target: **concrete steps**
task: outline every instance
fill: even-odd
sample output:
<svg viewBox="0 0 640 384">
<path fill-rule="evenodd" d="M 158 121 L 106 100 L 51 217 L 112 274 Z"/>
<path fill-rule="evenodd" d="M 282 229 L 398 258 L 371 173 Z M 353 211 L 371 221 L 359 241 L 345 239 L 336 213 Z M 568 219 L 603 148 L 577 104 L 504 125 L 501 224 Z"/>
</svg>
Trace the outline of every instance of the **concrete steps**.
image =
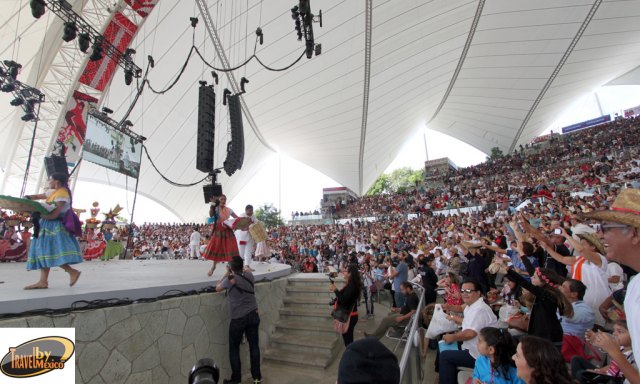
<svg viewBox="0 0 640 384">
<path fill-rule="evenodd" d="M 328 359 L 327 357 L 308 352 L 296 352 L 288 351 L 286 352 L 280 349 L 274 349 L 268 348 L 264 354 L 264 358 L 270 361 L 278 364 L 309 369 L 319 369 L 323 370 L 330 365 L 333 359 Z"/>
<path fill-rule="evenodd" d="M 330 294 L 328 290 L 329 280 L 325 274 L 305 274 L 300 277 L 293 276 L 289 278 L 284 305 L 279 312 L 280 318 L 276 325 L 276 330 L 270 340 L 270 346 L 264 353 L 264 359 L 278 365 L 316 369 L 324 369 L 332 363 L 342 346 L 342 342 L 333 328 L 333 321 L 331 317 Z"/>
</svg>

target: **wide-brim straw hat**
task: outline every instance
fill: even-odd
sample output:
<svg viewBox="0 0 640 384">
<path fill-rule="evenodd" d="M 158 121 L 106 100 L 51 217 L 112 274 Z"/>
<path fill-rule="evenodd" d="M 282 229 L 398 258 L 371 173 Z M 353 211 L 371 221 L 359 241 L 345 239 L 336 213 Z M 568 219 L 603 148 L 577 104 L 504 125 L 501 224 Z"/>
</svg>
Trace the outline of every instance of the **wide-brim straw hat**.
<svg viewBox="0 0 640 384">
<path fill-rule="evenodd" d="M 597 236 L 590 234 L 587 233 L 577 234 L 578 237 L 587 241 L 595 247 L 596 247 L 596 249 L 601 255 L 605 255 L 606 251 L 604 246 Z"/>
<path fill-rule="evenodd" d="M 599 221 L 611 222 L 629 225 L 640 229 L 640 189 L 632 189 L 630 188 L 622 190 L 609 209 L 589 212 L 580 215 L 582 218 L 598 220 Z"/>
</svg>

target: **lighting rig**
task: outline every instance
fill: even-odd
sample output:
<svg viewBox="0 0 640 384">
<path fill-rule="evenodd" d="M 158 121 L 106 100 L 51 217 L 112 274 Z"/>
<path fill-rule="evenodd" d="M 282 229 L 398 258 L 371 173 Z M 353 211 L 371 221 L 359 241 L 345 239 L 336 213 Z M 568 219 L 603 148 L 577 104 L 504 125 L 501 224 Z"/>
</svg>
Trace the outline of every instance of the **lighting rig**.
<svg viewBox="0 0 640 384">
<path fill-rule="evenodd" d="M 322 13 L 321 9 L 317 17 L 311 13 L 310 0 L 300 0 L 298 5 L 295 5 L 291 10 L 291 15 L 295 22 L 295 29 L 297 32 L 297 37 L 300 42 L 304 36 L 306 47 L 306 55 L 309 60 L 313 56 L 314 52 L 316 56 L 320 55 L 322 49 L 321 44 L 315 44 L 313 30 L 313 22 L 319 22 L 319 26 L 322 27 Z"/>
<path fill-rule="evenodd" d="M 107 107 L 103 107 L 101 112 L 96 109 L 89 111 L 89 114 L 106 124 L 111 128 L 117 131 L 127 135 L 131 137 L 136 143 L 144 143 L 147 139 L 147 138 L 134 132 L 129 128 L 133 126 L 133 124 L 130 120 L 126 120 L 121 124 L 109 116 L 114 111 Z"/>
<path fill-rule="evenodd" d="M 79 48 L 83 53 L 87 53 L 91 45 L 93 45 L 93 50 L 89 60 L 94 61 L 102 59 L 105 55 L 110 58 L 123 68 L 125 73 L 125 84 L 130 85 L 134 77 L 139 78 L 142 76 L 142 70 L 133 62 L 132 57 L 136 52 L 132 49 L 127 49 L 124 53 L 120 51 L 78 14 L 72 8 L 71 4 L 65 0 L 30 0 L 31 11 L 33 16 L 38 20 L 45 12 L 45 8 L 49 8 L 52 12 L 62 19 L 64 23 L 63 35 L 62 38 L 65 42 L 69 42 L 77 38 Z"/>
<path fill-rule="evenodd" d="M 45 101 L 45 95 L 39 90 L 23 83 L 17 80 L 19 74 L 22 67 L 20 64 L 12 60 L 5 60 L 0 63 L 0 91 L 13 94 L 14 98 L 10 103 L 12 106 L 21 107 L 25 113 L 21 119 L 26 122 L 33 121 L 37 121 L 39 116 L 37 105 Z"/>
</svg>

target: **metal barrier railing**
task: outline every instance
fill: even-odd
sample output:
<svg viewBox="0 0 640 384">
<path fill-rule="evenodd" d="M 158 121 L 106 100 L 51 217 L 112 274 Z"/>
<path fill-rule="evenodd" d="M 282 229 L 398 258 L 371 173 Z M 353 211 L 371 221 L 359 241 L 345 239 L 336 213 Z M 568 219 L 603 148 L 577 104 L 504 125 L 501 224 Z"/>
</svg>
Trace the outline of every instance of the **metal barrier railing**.
<svg viewBox="0 0 640 384">
<path fill-rule="evenodd" d="M 420 340 L 420 336 L 418 331 L 421 321 L 421 314 L 424 307 L 424 288 L 416 283 L 410 283 L 415 286 L 419 287 L 420 299 L 416 313 L 413 317 L 409 324 L 410 330 L 399 365 L 400 369 L 400 383 L 405 384 L 414 384 L 423 381 L 423 360 L 421 355 Z"/>
</svg>

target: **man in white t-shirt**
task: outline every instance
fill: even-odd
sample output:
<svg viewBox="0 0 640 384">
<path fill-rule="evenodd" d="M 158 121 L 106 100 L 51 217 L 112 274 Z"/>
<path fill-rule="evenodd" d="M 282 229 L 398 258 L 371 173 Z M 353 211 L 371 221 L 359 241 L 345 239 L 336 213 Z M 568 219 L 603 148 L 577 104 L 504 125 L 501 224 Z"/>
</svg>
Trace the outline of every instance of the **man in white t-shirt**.
<svg viewBox="0 0 640 384">
<path fill-rule="evenodd" d="M 608 259 L 628 266 L 636 271 L 640 271 L 640 190 L 628 188 L 621 191 L 609 210 L 595 211 L 584 214 L 584 217 L 602 222 L 601 229 L 606 246 Z M 632 350 L 640 351 L 640 278 L 636 277 L 629 282 L 624 302 L 624 307 L 632 343 Z M 634 383 L 640 382 L 640 374 L 636 367 L 627 362 L 626 357 L 619 352 L 610 355 L 611 360 L 617 361 L 622 372 L 629 382 Z"/>
<path fill-rule="evenodd" d="M 612 292 L 614 292 L 624 287 L 624 272 L 621 266 L 617 263 L 613 262 L 609 262 L 607 265 L 607 272 L 608 282 Z"/>
<path fill-rule="evenodd" d="M 459 313 L 462 308 L 463 314 L 463 318 L 453 315 L 448 316 L 449 320 L 453 321 L 461 325 L 461 331 L 451 334 L 447 334 L 443 336 L 442 341 L 446 343 L 462 343 L 459 350 L 447 350 L 440 353 L 438 359 L 438 365 L 440 376 L 439 382 L 444 383 L 453 383 L 457 382 L 457 367 L 464 367 L 473 368 L 476 360 L 480 354 L 478 350 L 478 336 L 481 329 L 496 325 L 497 319 L 491 308 L 484 302 L 479 283 L 472 280 L 466 280 L 462 285 L 460 290 L 464 304 L 463 306 L 445 305 L 441 306 L 445 311 L 450 312 Z"/>
<path fill-rule="evenodd" d="M 189 251 L 189 258 L 191 258 L 200 259 L 201 255 L 200 250 L 201 235 L 198 230 L 194 227 L 190 236 Z"/>
</svg>

